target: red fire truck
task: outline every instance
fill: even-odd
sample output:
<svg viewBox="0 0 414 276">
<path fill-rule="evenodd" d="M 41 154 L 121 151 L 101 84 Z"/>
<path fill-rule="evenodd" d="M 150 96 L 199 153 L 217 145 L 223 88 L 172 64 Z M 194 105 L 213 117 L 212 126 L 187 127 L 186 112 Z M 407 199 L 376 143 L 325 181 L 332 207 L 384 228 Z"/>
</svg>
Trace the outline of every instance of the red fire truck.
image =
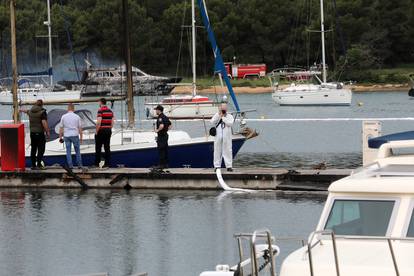
<svg viewBox="0 0 414 276">
<path fill-rule="evenodd" d="M 267 69 L 266 64 L 241 64 L 229 63 L 225 63 L 226 70 L 229 77 L 230 78 L 238 79 L 253 78 L 261 78 L 266 76 L 266 71 Z"/>
</svg>

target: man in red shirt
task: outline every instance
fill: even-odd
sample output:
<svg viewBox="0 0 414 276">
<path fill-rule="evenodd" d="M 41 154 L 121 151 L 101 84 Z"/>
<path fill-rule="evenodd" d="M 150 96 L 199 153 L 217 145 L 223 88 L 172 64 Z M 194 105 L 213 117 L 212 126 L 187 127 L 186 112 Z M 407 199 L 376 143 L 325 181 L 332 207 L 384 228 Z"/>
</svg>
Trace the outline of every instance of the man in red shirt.
<svg viewBox="0 0 414 276">
<path fill-rule="evenodd" d="M 102 146 L 104 146 L 105 154 L 104 159 L 105 157 L 105 162 L 103 167 L 110 167 L 110 154 L 111 156 L 110 147 L 110 141 L 112 133 L 112 129 L 114 122 L 114 115 L 111 109 L 107 107 L 105 98 L 101 98 L 99 101 L 99 105 L 100 107 L 97 114 L 96 132 L 95 139 L 95 148 L 96 152 L 95 159 L 95 166 L 99 167 L 99 163 L 101 162 L 101 156 Z"/>
</svg>

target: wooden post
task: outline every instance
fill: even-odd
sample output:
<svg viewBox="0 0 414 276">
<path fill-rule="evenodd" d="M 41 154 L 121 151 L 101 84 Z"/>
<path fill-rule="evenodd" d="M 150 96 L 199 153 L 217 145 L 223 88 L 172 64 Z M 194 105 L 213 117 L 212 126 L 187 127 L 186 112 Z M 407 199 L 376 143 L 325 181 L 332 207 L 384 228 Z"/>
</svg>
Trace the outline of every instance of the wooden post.
<svg viewBox="0 0 414 276">
<path fill-rule="evenodd" d="M 128 127 L 133 128 L 135 124 L 134 96 L 133 85 L 131 57 L 130 40 L 129 30 L 128 15 L 128 5 L 127 0 L 122 0 L 122 11 L 124 30 L 124 39 L 125 59 L 127 78 L 127 96 L 128 118 Z"/>
<path fill-rule="evenodd" d="M 20 121 L 19 111 L 18 98 L 18 94 L 17 96 L 18 90 L 18 83 L 17 77 L 18 79 L 17 68 L 17 57 L 16 42 L 15 11 L 15 0 L 10 0 L 10 12 L 11 34 L 11 42 L 12 64 L 12 76 L 13 80 L 12 84 L 13 106 L 13 119 L 14 123 L 19 123 Z"/>
</svg>

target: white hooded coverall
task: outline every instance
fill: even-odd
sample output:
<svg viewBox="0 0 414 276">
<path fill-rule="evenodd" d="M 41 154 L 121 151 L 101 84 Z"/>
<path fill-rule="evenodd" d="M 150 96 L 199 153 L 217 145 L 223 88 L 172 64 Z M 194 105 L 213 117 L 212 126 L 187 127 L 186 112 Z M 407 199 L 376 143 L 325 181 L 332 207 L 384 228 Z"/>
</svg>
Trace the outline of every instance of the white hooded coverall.
<svg viewBox="0 0 414 276">
<path fill-rule="evenodd" d="M 217 130 L 214 143 L 214 168 L 221 168 L 222 160 L 223 158 L 225 163 L 226 168 L 232 168 L 232 129 L 234 118 L 231 114 L 227 114 L 221 118 L 219 113 L 216 113 L 211 120 L 211 122 Z M 220 120 L 222 118 L 222 122 L 217 126 Z"/>
</svg>

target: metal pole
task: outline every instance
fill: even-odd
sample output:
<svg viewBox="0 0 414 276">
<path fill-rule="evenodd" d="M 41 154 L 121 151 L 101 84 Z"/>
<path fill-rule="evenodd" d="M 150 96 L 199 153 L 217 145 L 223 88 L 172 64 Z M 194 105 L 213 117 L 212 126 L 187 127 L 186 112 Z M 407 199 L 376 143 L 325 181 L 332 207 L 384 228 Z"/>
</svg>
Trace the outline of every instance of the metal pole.
<svg viewBox="0 0 414 276">
<path fill-rule="evenodd" d="M 395 255 L 392 244 L 392 241 L 389 239 L 387 239 L 387 240 L 391 254 L 392 259 L 396 274 L 396 276 L 399 276 L 400 275 L 398 267 L 396 260 Z"/>
<path fill-rule="evenodd" d="M 10 0 L 10 12 L 11 34 L 11 41 L 12 63 L 12 86 L 13 108 L 13 120 L 15 124 L 20 123 L 19 109 L 18 100 L 18 85 L 17 60 L 16 37 L 16 29 L 15 24 L 16 20 L 15 11 L 15 0 Z"/>
<path fill-rule="evenodd" d="M 331 232 L 331 236 L 333 248 L 334 254 L 335 264 L 336 272 L 337 276 L 340 276 L 339 263 L 338 256 L 337 252 L 336 239 L 334 232 Z"/>
<path fill-rule="evenodd" d="M 324 32 L 325 34 L 324 19 L 324 4 L 323 0 L 320 0 L 321 19 L 321 36 L 322 54 L 322 66 L 323 70 L 322 73 L 322 77 L 323 83 L 326 83 L 327 79 L 326 61 L 325 54 L 325 39 Z"/>
<path fill-rule="evenodd" d="M 238 237 L 237 240 L 239 250 L 240 264 L 244 261 L 243 260 L 244 257 L 241 237 Z M 243 276 L 244 272 L 243 274 L 243 268 L 241 265 L 240 268 L 239 275 L 242 276 Z"/>
<path fill-rule="evenodd" d="M 310 275 L 313 276 L 314 276 L 313 265 L 312 256 L 312 252 L 311 254 L 312 247 L 310 242 L 309 241 L 307 246 L 308 248 L 308 257 L 309 261 Z"/>
<path fill-rule="evenodd" d="M 193 74 L 192 89 L 192 95 L 195 96 L 196 96 L 196 28 L 195 9 L 195 0 L 191 0 L 192 8 L 192 54 L 192 70 Z"/>
<path fill-rule="evenodd" d="M 127 0 L 122 0 L 122 11 L 123 15 L 124 33 L 125 60 L 126 65 L 127 81 L 127 96 L 128 118 L 128 127 L 132 129 L 135 125 L 135 117 L 133 87 L 131 56 L 130 41 L 129 31 L 128 16 L 128 5 Z"/>
<path fill-rule="evenodd" d="M 49 71 L 48 69 L 50 80 L 50 85 L 52 88 L 53 84 L 53 69 L 52 50 L 52 37 L 51 20 L 50 1 L 51 0 L 47 0 L 47 21 L 43 23 L 48 26 L 48 38 L 49 56 Z"/>
<path fill-rule="evenodd" d="M 271 264 L 270 270 L 271 276 L 276 276 L 276 266 L 275 259 L 273 251 L 272 240 L 271 233 L 268 231 L 266 231 L 267 235 L 267 240 L 269 248 L 269 256 Z"/>
</svg>

